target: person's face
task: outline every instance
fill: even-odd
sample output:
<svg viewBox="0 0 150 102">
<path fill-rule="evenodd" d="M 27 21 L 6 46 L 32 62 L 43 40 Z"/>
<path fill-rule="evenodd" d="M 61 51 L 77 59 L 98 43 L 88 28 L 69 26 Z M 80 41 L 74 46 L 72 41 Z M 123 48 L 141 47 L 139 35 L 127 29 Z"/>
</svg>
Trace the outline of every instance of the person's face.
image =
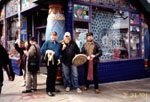
<svg viewBox="0 0 150 102">
<path fill-rule="evenodd" d="M 55 34 L 51 34 L 51 39 L 52 41 L 56 41 L 57 39 L 57 35 Z"/>
<path fill-rule="evenodd" d="M 28 48 L 29 44 L 28 46 L 28 42 L 25 42 L 25 48 Z"/>
<path fill-rule="evenodd" d="M 33 42 L 31 39 L 29 42 L 32 46 Z"/>
<path fill-rule="evenodd" d="M 65 39 L 65 43 L 70 43 L 71 39 L 72 38 L 68 35 L 66 35 L 64 41 Z"/>
<path fill-rule="evenodd" d="M 87 36 L 87 41 L 89 41 L 89 42 L 93 41 L 93 36 L 91 35 L 89 36 Z"/>
</svg>

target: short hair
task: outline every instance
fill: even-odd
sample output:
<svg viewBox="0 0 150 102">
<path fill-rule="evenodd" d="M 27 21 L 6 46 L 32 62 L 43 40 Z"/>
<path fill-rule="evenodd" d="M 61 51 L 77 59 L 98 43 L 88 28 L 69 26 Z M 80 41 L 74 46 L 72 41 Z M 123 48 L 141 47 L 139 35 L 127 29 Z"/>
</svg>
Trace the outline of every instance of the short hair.
<svg viewBox="0 0 150 102">
<path fill-rule="evenodd" d="M 57 32 L 53 31 L 55 32 L 51 32 L 51 35 L 56 35 L 57 37 Z"/>
<path fill-rule="evenodd" d="M 86 37 L 91 36 L 93 36 L 93 34 L 94 33 L 90 32 L 86 34 Z"/>
<path fill-rule="evenodd" d="M 30 40 L 31 41 L 36 41 L 35 37 L 31 37 Z"/>
</svg>

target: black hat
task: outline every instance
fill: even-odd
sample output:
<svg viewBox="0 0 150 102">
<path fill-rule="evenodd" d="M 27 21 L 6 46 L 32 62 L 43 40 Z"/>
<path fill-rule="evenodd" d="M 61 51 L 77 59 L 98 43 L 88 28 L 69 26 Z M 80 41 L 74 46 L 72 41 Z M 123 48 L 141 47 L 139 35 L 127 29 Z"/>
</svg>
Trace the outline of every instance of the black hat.
<svg viewBox="0 0 150 102">
<path fill-rule="evenodd" d="M 93 34 L 94 33 L 90 32 L 86 34 L 86 38 L 88 36 L 93 36 Z"/>
<path fill-rule="evenodd" d="M 35 37 L 31 37 L 30 40 L 31 41 L 36 41 Z"/>
</svg>

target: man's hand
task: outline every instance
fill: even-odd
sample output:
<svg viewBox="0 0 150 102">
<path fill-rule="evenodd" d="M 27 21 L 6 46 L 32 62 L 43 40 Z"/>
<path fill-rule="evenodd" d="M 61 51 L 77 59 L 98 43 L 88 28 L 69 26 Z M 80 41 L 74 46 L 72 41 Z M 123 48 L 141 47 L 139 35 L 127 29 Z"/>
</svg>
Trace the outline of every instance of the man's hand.
<svg viewBox="0 0 150 102">
<path fill-rule="evenodd" d="M 90 56 L 88 56 L 87 59 L 90 60 Z"/>
<path fill-rule="evenodd" d="M 62 50 L 64 50 L 66 48 L 66 44 L 63 44 Z"/>
<path fill-rule="evenodd" d="M 58 66 L 61 62 L 58 58 L 58 62 L 57 64 Z"/>
<path fill-rule="evenodd" d="M 92 58 L 96 57 L 94 56 L 96 55 L 91 55 Z"/>
</svg>

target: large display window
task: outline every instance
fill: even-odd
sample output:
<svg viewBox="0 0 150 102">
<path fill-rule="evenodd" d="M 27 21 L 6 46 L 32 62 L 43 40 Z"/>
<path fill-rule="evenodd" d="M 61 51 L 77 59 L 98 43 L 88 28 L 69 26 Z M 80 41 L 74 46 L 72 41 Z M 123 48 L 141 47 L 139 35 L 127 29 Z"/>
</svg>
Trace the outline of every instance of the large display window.
<svg viewBox="0 0 150 102">
<path fill-rule="evenodd" d="M 78 7 L 75 6 L 79 4 L 74 4 L 74 38 L 81 51 L 81 49 L 83 45 L 86 41 L 85 37 L 87 32 L 93 32 L 94 36 L 94 41 L 95 41 L 100 45 L 103 52 L 101 57 L 100 58 L 101 61 L 109 61 L 125 59 L 129 59 L 141 57 L 140 38 L 140 18 L 138 14 L 133 14 L 133 12 L 130 16 L 130 12 L 126 11 L 109 9 L 104 9 L 100 7 L 92 6 L 93 7 L 88 9 L 89 13 L 88 14 L 89 18 L 91 15 L 91 19 L 89 19 L 86 21 L 76 16 L 75 15 Z M 86 7 L 86 5 L 80 5 L 80 7 Z"/>
<path fill-rule="evenodd" d="M 10 57 L 17 58 L 19 58 L 19 54 L 18 53 L 15 49 L 14 44 L 17 38 L 18 40 L 19 36 L 19 32 L 20 33 L 18 29 L 18 18 L 19 17 L 15 16 L 13 17 L 12 17 L 8 19 L 7 18 L 7 23 L 8 27 L 7 25 L 8 32 L 6 42 L 7 40 L 7 46 L 8 52 Z"/>
</svg>

